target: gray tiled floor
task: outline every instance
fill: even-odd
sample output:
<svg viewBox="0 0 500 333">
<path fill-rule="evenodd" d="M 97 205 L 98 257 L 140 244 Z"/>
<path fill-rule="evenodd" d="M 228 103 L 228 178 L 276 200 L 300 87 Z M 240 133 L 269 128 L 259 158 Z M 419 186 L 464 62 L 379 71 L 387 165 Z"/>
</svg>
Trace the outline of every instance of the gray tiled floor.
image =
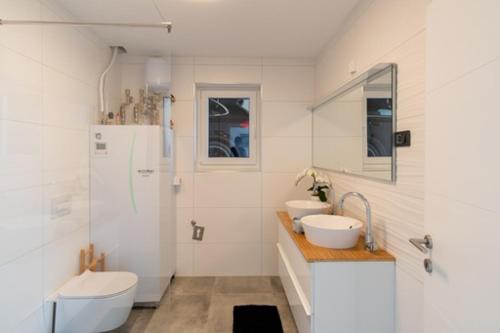
<svg viewBox="0 0 500 333">
<path fill-rule="evenodd" d="M 213 333 L 227 333 L 232 332 L 232 311 L 234 305 L 255 304 L 277 305 L 285 333 L 296 333 L 297 331 L 285 296 L 279 278 L 275 277 L 179 277 L 174 279 L 171 286 L 165 295 L 158 309 L 133 309 L 127 323 L 120 328 L 112 332 L 117 333 Z"/>
</svg>

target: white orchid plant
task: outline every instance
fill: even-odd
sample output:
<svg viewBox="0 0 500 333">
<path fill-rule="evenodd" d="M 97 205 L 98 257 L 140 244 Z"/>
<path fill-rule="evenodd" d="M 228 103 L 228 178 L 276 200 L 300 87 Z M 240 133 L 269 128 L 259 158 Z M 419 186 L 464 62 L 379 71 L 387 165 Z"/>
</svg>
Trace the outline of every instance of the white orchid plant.
<svg viewBox="0 0 500 333">
<path fill-rule="evenodd" d="M 328 193 L 332 188 L 332 184 L 330 179 L 328 175 L 324 173 L 322 173 L 315 169 L 311 167 L 309 167 L 300 172 L 296 177 L 295 185 L 297 186 L 304 178 L 308 176 L 313 178 L 313 185 L 307 190 L 312 192 L 311 195 L 319 198 L 319 201 L 326 202 L 328 198 Z"/>
</svg>

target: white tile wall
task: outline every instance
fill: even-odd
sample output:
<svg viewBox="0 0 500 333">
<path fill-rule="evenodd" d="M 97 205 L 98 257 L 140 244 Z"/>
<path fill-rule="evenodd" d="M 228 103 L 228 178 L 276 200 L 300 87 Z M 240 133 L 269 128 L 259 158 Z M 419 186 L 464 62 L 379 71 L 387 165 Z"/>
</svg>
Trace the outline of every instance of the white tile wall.
<svg viewBox="0 0 500 333">
<path fill-rule="evenodd" d="M 78 184 L 74 181 L 65 182 L 61 181 L 45 186 L 43 196 L 44 213 L 43 226 L 43 239 L 46 244 L 64 237 L 87 225 L 89 220 L 89 194 L 88 190 L 78 188 Z M 71 213 L 67 215 L 56 217 L 51 216 L 52 205 L 54 200 L 67 200 L 71 200 Z"/>
<path fill-rule="evenodd" d="M 312 157 L 311 152 L 312 150 L 310 137 L 264 137 L 262 140 L 262 172 L 297 172 L 305 168 L 310 166 Z"/>
<path fill-rule="evenodd" d="M 13 330 L 28 317 L 33 313 L 40 309 L 42 304 L 43 292 L 43 281 L 42 277 L 43 271 L 43 249 L 37 249 L 30 252 L 16 260 L 4 265 L 0 266 L 0 282 L 2 285 L 2 296 L 0 302 L 0 306 L 2 310 L 0 317 L 0 322 L 2 326 L 2 331 L 7 332 Z"/>
<path fill-rule="evenodd" d="M 0 265 L 6 264 L 41 246 L 43 241 L 42 216 L 43 209 L 42 200 L 42 188 L 38 186 L 22 189 L 0 192 L 0 219 L 1 223 L 0 244 Z"/>
<path fill-rule="evenodd" d="M 314 70 L 310 59 L 295 61 L 287 59 L 233 58 L 174 58 L 172 73 L 172 92 L 178 101 L 173 105 L 173 118 L 175 123 L 177 171 L 184 181 L 177 196 L 178 256 L 177 275 L 277 275 L 276 246 L 277 220 L 273 218 L 277 209 L 283 209 L 284 201 L 307 196 L 304 186 L 297 190 L 293 184 L 297 172 L 311 164 L 311 115 L 307 108 L 312 103 Z M 195 83 L 223 83 L 258 84 L 262 86 L 261 129 L 262 134 L 261 151 L 261 170 L 257 172 L 198 172 L 194 169 L 195 121 L 195 108 L 194 91 Z M 200 242 L 191 240 L 192 229 L 190 223 L 193 218 L 201 225 L 206 227 L 204 240 Z"/>
<path fill-rule="evenodd" d="M 311 71 L 311 66 L 264 66 L 262 73 L 263 95 L 263 100 L 268 101 L 297 102 L 308 102 L 312 101 L 314 94 L 314 71 Z"/>
<path fill-rule="evenodd" d="M 183 101 L 188 101 L 192 107 L 192 104 L 195 92 L 194 83 L 194 66 L 189 64 L 185 65 L 176 63 L 172 68 L 172 84 L 171 86 L 172 92 L 175 92 L 175 96 L 178 102 Z M 179 104 L 175 104 L 173 108 L 180 108 Z M 191 130 L 191 136 L 193 133 Z"/>
<path fill-rule="evenodd" d="M 176 172 L 183 172 L 192 173 L 194 170 L 194 166 L 195 160 L 194 156 L 195 148 L 194 143 L 195 145 L 194 137 L 188 137 L 178 136 L 175 140 L 175 144 Z"/>
<path fill-rule="evenodd" d="M 262 248 L 262 275 L 267 276 L 272 276 L 277 275 L 277 270 L 276 266 L 278 266 L 278 254 L 276 250 L 276 241 L 272 243 L 263 243 Z"/>
<path fill-rule="evenodd" d="M 67 75 L 48 67 L 44 67 L 43 72 L 44 83 L 43 118 L 44 124 L 49 125 L 80 130 L 84 130 L 87 128 L 91 118 L 96 108 L 95 94 L 92 86 L 77 80 L 69 79 Z"/>
<path fill-rule="evenodd" d="M 279 220 L 277 216 L 276 211 L 280 207 L 262 207 L 262 240 L 264 243 L 275 244 L 278 239 L 278 226 Z"/>
<path fill-rule="evenodd" d="M 196 173 L 194 185 L 195 186 L 194 207 L 259 207 L 261 203 L 261 174 L 256 172 L 207 172 L 203 173 Z"/>
<path fill-rule="evenodd" d="M 311 184 L 306 181 L 301 182 L 297 187 L 295 184 L 296 174 L 302 170 L 292 173 L 264 173 L 262 176 L 262 189 L 263 193 L 262 198 L 262 207 L 279 207 L 284 208 L 284 204 L 287 200 L 304 198 L 308 197 L 307 193 L 307 189 Z"/>
<path fill-rule="evenodd" d="M 262 103 L 261 117 L 262 121 L 261 126 L 261 133 L 263 137 L 311 137 L 311 112 L 308 108 L 310 107 L 309 103 L 293 102 L 268 102 L 266 101 Z"/>
<path fill-rule="evenodd" d="M 172 119 L 175 125 L 175 133 L 176 137 L 193 137 L 194 133 L 193 132 L 195 115 L 194 112 L 194 106 L 192 100 L 178 100 L 179 96 L 175 95 L 177 100 L 173 106 L 172 111 Z M 172 84 L 175 88 L 176 85 L 173 82 Z M 174 88 L 171 89 L 175 92 Z M 178 72 L 174 70 L 174 73 Z"/>
<path fill-rule="evenodd" d="M 126 89 L 130 89 L 131 95 L 134 99 L 134 103 L 135 102 L 139 101 L 139 90 L 144 89 L 145 83 L 145 76 L 144 57 L 135 57 L 121 54 L 118 58 L 118 61 L 121 73 L 120 77 L 121 81 L 121 85 L 120 92 L 121 96 L 120 100 L 123 101 L 125 100 L 124 94 Z"/>
<path fill-rule="evenodd" d="M 200 225 L 204 225 L 207 231 L 204 238 L 204 242 L 209 243 L 235 243 L 239 244 L 250 243 L 259 243 L 261 240 L 261 224 L 257 222 L 261 221 L 261 211 L 260 207 L 254 207 L 250 208 L 242 207 L 232 208 L 196 207 L 194 218 Z"/>
<path fill-rule="evenodd" d="M 276 249 L 276 244 L 278 241 L 278 224 L 280 223 L 276 213 L 277 210 L 283 210 L 283 207 L 262 207 L 262 275 L 276 275 L 276 268 L 278 264 L 278 255 Z"/>
<path fill-rule="evenodd" d="M 389 52 L 398 52 L 405 41 L 425 30 L 427 0 L 407 1 L 388 1 L 375 0 L 360 3 L 359 8 L 343 27 L 343 32 L 333 38 L 317 60 L 317 67 L 315 81 L 315 97 L 320 98 L 326 96 L 333 91 L 334 87 L 339 87 L 341 82 L 347 82 L 350 76 L 348 63 L 353 62 L 356 66 L 359 74 L 375 63 L 384 59 Z M 421 60 L 426 58 L 421 56 Z"/>
<path fill-rule="evenodd" d="M 94 118 L 97 100 L 97 78 L 109 56 L 109 49 L 90 34 L 83 30 L 66 27 L 8 26 L 0 30 L 0 204 L 0 283 L 3 287 L 0 305 L 0 332 L 47 332 L 50 325 L 50 315 L 44 316 L 43 302 L 44 298 L 77 272 L 79 249 L 87 245 L 89 240 L 88 153 L 88 137 L 89 125 Z M 0 10 L 5 17 L 31 19 L 70 19 L 52 0 L 1 0 Z M 53 199 L 69 197 L 71 209 L 67 215 L 55 218 L 51 215 Z"/>
<path fill-rule="evenodd" d="M 41 185 L 42 181 L 42 128 L 39 124 L 20 122 L 3 119 L 1 123 L 2 132 L 0 138 L 0 147 L 1 151 L 0 160 L 1 189 L 4 190 L 24 188 L 32 186 Z M 23 138 L 22 142 L 18 138 Z"/>
<path fill-rule="evenodd" d="M 412 146 L 408 148 L 400 148 L 397 152 L 397 182 L 393 184 L 378 182 L 335 173 L 331 175 L 338 197 L 348 191 L 357 191 L 365 194 L 371 204 L 376 237 L 379 244 L 385 248 L 396 257 L 397 333 L 422 332 L 423 312 L 423 287 L 424 271 L 422 267 L 422 257 L 408 242 L 409 237 L 421 237 L 424 233 L 424 142 L 425 133 L 424 114 L 425 92 L 425 35 L 427 0 L 411 1 L 383 1 L 376 0 L 360 5 L 340 34 L 335 37 L 318 58 L 316 67 L 315 96 L 319 100 L 350 80 L 349 63 L 354 61 L 359 74 L 380 62 L 393 62 L 398 64 L 398 90 L 397 129 L 412 131 Z M 358 202 L 349 200 L 346 207 L 346 212 L 364 220 L 364 209 Z"/>
<path fill-rule="evenodd" d="M 87 245 L 89 241 L 89 226 L 88 222 L 85 226 L 73 232 L 66 234 L 58 239 L 47 244 L 44 248 L 44 256 L 43 260 L 44 270 L 44 296 L 47 297 L 55 290 L 71 277 L 78 274 L 79 262 L 75 257 L 78 257 L 80 249 Z"/>
<path fill-rule="evenodd" d="M 176 212 L 176 231 L 177 235 L 176 242 L 184 244 L 190 244 L 193 242 L 191 236 L 192 238 L 192 231 L 193 231 L 191 223 L 194 217 L 194 211 L 193 207 L 177 207 Z"/>
<path fill-rule="evenodd" d="M 42 29 L 38 26 L 6 26 L 6 29 L 1 29 L 0 34 L 0 43 L 5 46 L 34 60 L 40 62 L 42 55 Z M 39 1 L 27 0 L 3 0 L 1 4 L 4 17 L 15 17 L 20 19 L 33 20 L 40 19 L 41 11 L 41 6 Z M 21 67 L 19 70 L 23 70 Z"/>
<path fill-rule="evenodd" d="M 187 173 L 179 172 L 178 175 L 181 180 L 181 186 L 178 187 L 176 194 L 177 195 L 176 200 L 176 207 L 193 207 L 194 193 L 194 173 Z"/>
<path fill-rule="evenodd" d="M 182 243 L 178 242 L 176 250 L 177 257 L 176 258 L 176 276 L 192 276 L 194 273 L 194 245 L 192 244 Z"/>
<path fill-rule="evenodd" d="M 202 243 L 200 244 L 194 244 L 194 275 L 211 276 L 236 276 L 241 275 L 245 276 L 262 275 L 262 270 L 261 257 L 262 243 Z"/>
</svg>

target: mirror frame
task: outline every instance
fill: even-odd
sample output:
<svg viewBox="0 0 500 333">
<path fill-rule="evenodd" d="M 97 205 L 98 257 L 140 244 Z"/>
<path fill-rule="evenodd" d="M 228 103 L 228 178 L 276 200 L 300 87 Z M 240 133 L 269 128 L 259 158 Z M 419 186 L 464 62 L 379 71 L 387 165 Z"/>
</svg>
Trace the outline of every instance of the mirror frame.
<svg viewBox="0 0 500 333">
<path fill-rule="evenodd" d="M 315 168 L 327 171 L 331 171 L 357 177 L 389 183 L 396 183 L 397 167 L 396 148 L 394 138 L 394 136 L 397 131 L 397 65 L 394 63 L 379 63 L 365 72 L 356 77 L 313 105 L 311 109 L 313 113 L 312 122 L 312 166 Z M 389 69 L 392 75 L 392 96 L 393 118 L 392 125 L 393 137 L 391 166 L 391 178 L 390 180 L 358 174 L 337 169 L 329 169 L 318 166 L 314 164 L 314 144 L 315 140 L 314 133 L 314 112 L 320 107 L 328 103 L 363 82 Z"/>
</svg>

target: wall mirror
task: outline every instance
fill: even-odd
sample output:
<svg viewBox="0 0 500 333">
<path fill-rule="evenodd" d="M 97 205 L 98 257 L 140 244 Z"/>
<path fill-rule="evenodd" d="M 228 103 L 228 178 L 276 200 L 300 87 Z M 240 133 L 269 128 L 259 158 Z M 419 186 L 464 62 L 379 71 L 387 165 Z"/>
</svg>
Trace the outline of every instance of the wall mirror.
<svg viewBox="0 0 500 333">
<path fill-rule="evenodd" d="M 386 181 L 395 181 L 395 157 L 394 134 L 396 130 L 396 64 L 379 64 L 339 89 L 327 98 L 313 106 L 313 166 L 317 168 L 340 172 Z"/>
</svg>

